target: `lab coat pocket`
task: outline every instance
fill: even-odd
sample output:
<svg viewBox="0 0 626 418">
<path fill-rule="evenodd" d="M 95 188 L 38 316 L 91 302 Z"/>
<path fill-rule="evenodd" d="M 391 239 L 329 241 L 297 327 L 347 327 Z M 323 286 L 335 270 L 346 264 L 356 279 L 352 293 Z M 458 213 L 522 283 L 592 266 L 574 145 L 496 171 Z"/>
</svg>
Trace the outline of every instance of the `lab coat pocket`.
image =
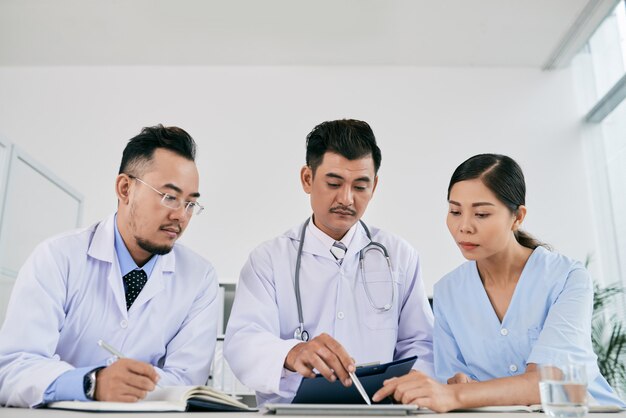
<svg viewBox="0 0 626 418">
<path fill-rule="evenodd" d="M 373 271 L 367 272 L 365 279 L 361 278 L 357 283 L 357 288 L 356 295 L 361 317 L 367 327 L 374 330 L 383 329 L 396 329 L 398 326 L 398 303 L 400 291 L 400 286 L 396 279 L 396 272 L 391 278 L 389 270 Z"/>
</svg>

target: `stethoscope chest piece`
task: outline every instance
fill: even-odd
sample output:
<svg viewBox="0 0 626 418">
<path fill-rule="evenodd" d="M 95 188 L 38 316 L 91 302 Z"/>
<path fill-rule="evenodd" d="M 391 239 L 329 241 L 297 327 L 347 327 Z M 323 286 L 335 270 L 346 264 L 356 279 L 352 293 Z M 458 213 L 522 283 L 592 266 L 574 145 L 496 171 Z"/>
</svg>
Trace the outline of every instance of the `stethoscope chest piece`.
<svg viewBox="0 0 626 418">
<path fill-rule="evenodd" d="M 306 343 L 309 339 L 309 335 L 308 331 L 304 330 L 302 325 L 296 328 L 294 332 L 294 338 L 300 340 Z"/>
</svg>

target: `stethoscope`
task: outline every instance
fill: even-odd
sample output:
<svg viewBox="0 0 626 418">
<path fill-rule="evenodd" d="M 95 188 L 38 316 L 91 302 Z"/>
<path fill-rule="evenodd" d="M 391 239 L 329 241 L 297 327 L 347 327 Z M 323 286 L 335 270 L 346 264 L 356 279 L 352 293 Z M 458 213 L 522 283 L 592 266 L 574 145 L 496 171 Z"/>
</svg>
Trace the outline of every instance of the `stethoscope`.
<svg viewBox="0 0 626 418">
<path fill-rule="evenodd" d="M 373 309 L 379 312 L 384 312 L 388 311 L 392 308 L 395 296 L 395 288 L 393 280 L 393 273 L 389 255 L 387 249 L 383 244 L 372 241 L 371 235 L 369 230 L 363 221 L 359 220 L 367 235 L 370 240 L 369 244 L 359 251 L 359 266 L 361 273 L 365 292 L 369 302 Z M 364 263 L 365 254 L 372 250 L 378 251 L 385 257 L 389 271 L 391 290 L 391 301 L 383 306 L 377 306 L 372 299 L 365 276 Z M 306 342 L 310 339 L 309 332 L 305 330 L 302 309 L 299 280 L 300 276 L 300 268 L 304 241 L 306 230 L 311 218 L 308 218 L 303 225 L 300 234 L 300 241 L 297 255 L 294 279 L 294 284 L 298 314 L 299 325 L 294 332 L 294 338 Z"/>
</svg>

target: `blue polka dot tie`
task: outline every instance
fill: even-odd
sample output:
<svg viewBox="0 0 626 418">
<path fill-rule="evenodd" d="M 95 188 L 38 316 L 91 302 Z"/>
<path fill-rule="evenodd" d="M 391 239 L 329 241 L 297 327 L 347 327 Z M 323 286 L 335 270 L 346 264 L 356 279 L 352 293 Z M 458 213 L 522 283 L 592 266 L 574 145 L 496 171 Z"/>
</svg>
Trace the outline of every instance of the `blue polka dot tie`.
<svg viewBox="0 0 626 418">
<path fill-rule="evenodd" d="M 139 269 L 135 269 L 125 275 L 123 278 L 125 284 L 126 294 L 126 304 L 127 310 L 129 309 L 143 288 L 147 281 L 147 275 L 143 270 Z"/>
</svg>

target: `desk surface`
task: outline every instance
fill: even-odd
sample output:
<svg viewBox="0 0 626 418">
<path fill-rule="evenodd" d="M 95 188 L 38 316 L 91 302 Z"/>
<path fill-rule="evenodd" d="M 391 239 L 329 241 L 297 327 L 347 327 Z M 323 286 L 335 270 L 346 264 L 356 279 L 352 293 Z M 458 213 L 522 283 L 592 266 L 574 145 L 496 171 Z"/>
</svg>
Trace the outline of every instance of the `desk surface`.
<svg viewBox="0 0 626 418">
<path fill-rule="evenodd" d="M 224 413 L 215 412 L 171 413 L 158 412 L 148 413 L 100 413 L 76 411 L 50 410 L 18 408 L 0 408 L 0 418 L 96 418 L 103 417 L 126 418 L 140 418 L 149 417 L 166 418 L 176 417 L 180 418 L 184 416 L 222 418 L 259 418 L 263 413 L 228 412 Z M 436 418 L 477 418 L 481 417 L 496 418 L 527 418 L 547 417 L 542 413 L 514 412 L 499 413 L 493 412 L 488 413 L 464 412 L 458 412 L 454 413 L 436 414 Z M 626 415 L 626 411 L 618 413 L 595 413 L 587 415 L 590 418 L 624 418 Z M 415 415 L 435 415 L 430 412 L 423 412 Z M 327 418 L 333 418 L 333 416 L 324 416 Z M 345 416 L 341 416 L 336 418 L 345 418 Z M 269 418 L 274 415 L 268 415 Z"/>
</svg>

